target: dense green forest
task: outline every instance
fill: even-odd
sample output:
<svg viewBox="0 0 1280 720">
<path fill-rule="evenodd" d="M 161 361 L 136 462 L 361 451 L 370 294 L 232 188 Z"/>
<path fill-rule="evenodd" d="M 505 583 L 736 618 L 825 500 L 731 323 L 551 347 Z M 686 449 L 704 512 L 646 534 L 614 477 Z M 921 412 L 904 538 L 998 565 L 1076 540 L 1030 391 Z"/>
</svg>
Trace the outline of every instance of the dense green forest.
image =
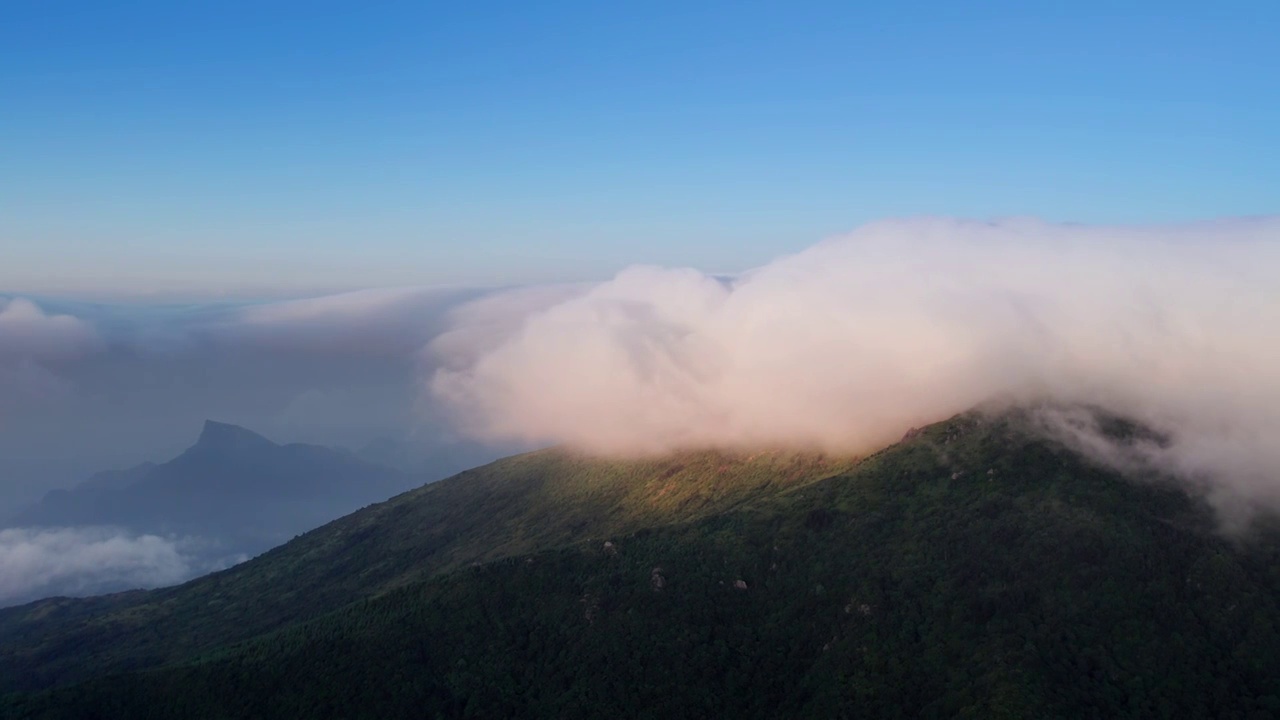
<svg viewBox="0 0 1280 720">
<path fill-rule="evenodd" d="M 1256 527 L 1248 537 L 1225 537 L 1205 504 L 1169 482 L 1125 479 L 1023 429 L 1018 418 L 966 415 L 929 428 L 862 462 L 788 453 L 700 453 L 617 464 L 549 451 L 513 458 L 410 493 L 324 527 L 246 565 L 178 588 L 80 601 L 50 601 L 0 612 L 0 659 L 10 691 L 0 714 L 12 717 L 120 718 L 225 717 L 1064 717 L 1280 717 L 1280 543 L 1271 527 Z"/>
<path fill-rule="evenodd" d="M 561 547 L 586 538 L 686 522 L 744 505 L 779 489 L 804 484 L 851 466 L 854 462 L 793 453 L 730 454 L 706 452 L 627 462 L 586 459 L 554 450 L 509 458 L 373 505 L 306 534 L 251 561 L 173 588 L 84 599 L 52 599 L 0 611 L 0 692 L 38 689 L 114 672 L 146 668 L 177 661 L 325 613 L 403 585 L 474 564 L 548 548 Z"/>
</svg>

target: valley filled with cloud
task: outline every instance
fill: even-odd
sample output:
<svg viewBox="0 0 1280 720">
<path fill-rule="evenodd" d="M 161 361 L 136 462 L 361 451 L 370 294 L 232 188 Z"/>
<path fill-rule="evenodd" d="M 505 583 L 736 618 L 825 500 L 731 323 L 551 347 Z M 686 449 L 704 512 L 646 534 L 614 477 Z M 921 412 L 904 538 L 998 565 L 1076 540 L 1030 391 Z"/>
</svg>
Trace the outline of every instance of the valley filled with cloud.
<svg viewBox="0 0 1280 720">
<path fill-rule="evenodd" d="M 1280 219 L 1234 219 L 1181 225 L 1118 227 L 1053 224 L 1027 218 L 992 222 L 925 218 L 876 222 L 741 274 L 723 277 L 688 268 L 632 267 L 603 282 L 497 288 L 397 288 L 273 302 L 118 306 L 16 296 L 0 301 L 0 494 L 9 514 L 53 488 L 72 486 L 96 471 L 167 459 L 190 444 L 205 417 L 238 423 L 282 442 L 307 442 L 355 449 L 390 438 L 428 453 L 466 442 L 488 448 L 492 456 L 554 443 L 601 455 L 635 456 L 699 447 L 781 447 L 861 454 L 883 447 L 914 428 L 978 406 L 1090 407 L 1136 421 L 1159 433 L 1165 441 L 1118 448 L 1080 418 L 1046 409 L 1044 428 L 1108 464 L 1151 469 L 1185 479 L 1237 520 L 1280 505 L 1280 452 L 1271 440 L 1280 430 Z M 192 572 L 168 539 L 56 528 L 6 530 L 9 573 L 60 579 L 94 563 L 100 572 L 156 585 Z M 29 569 L 54 557 L 60 564 L 38 572 Z"/>
</svg>

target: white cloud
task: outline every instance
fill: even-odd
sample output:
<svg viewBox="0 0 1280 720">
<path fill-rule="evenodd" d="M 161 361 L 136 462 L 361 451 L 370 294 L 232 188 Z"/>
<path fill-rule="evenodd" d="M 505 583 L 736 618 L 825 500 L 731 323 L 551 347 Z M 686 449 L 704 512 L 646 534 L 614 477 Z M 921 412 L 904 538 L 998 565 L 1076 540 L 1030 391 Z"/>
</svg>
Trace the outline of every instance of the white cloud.
<svg viewBox="0 0 1280 720">
<path fill-rule="evenodd" d="M 76 356 L 94 347 L 98 338 L 89 324 L 69 315 L 49 315 L 33 302 L 24 298 L 0 299 L 0 362 L 31 361 L 54 361 Z"/>
<path fill-rule="evenodd" d="M 861 451 L 884 445 L 908 429 L 995 399 L 1044 399 L 1093 404 L 1169 431 L 1175 440 L 1163 462 L 1184 474 L 1225 478 L 1236 490 L 1280 500 L 1280 354 L 1280 219 L 1237 220 L 1164 227 L 1086 227 L 1020 219 L 994 223 L 922 219 L 874 223 L 725 282 L 690 269 L 636 268 L 555 304 L 533 308 L 470 351 L 458 343 L 466 329 L 454 328 L 440 352 L 449 362 L 430 379 L 434 394 L 452 405 L 460 422 L 481 438 L 566 443 L 601 453 L 635 453 L 705 445 L 795 445 Z"/>
<path fill-rule="evenodd" d="M 0 530 L 0 605 L 15 603 L 55 594 L 78 595 L 140 587 L 154 587 L 177 583 L 191 576 L 192 569 L 175 541 L 152 535 L 132 536 L 118 529 L 95 527 L 91 528 L 23 528 Z"/>
<path fill-rule="evenodd" d="M 24 298 L 0 299 L 0 427 L 9 422 L 25 407 L 65 396 L 71 384 L 59 373 L 63 366 L 99 348 L 99 338 L 91 326 L 79 319 L 65 314 L 47 314 L 35 303 Z"/>
<path fill-rule="evenodd" d="M 449 309 L 478 295 L 477 290 L 456 288 L 410 287 L 365 290 L 334 295 L 246 306 L 214 328 L 215 336 L 225 341 L 282 351 L 335 355 L 395 355 L 408 358 L 429 338 L 442 329 L 441 320 Z"/>
</svg>

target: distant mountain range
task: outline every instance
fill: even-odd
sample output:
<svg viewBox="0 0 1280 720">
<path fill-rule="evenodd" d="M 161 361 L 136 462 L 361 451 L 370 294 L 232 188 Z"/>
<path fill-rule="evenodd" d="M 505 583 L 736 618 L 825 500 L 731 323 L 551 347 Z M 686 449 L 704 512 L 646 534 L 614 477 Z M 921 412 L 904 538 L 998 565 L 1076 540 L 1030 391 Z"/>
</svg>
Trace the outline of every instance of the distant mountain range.
<svg viewBox="0 0 1280 720">
<path fill-rule="evenodd" d="M 10 519 L 9 526 L 65 526 L 110 525 L 148 533 L 204 536 L 229 541 L 237 548 L 261 550 L 340 515 L 422 483 L 422 478 L 359 459 L 354 453 L 321 446 L 301 444 L 280 445 L 239 426 L 207 420 L 196 443 L 178 457 L 161 464 L 148 463 L 125 470 L 99 473 L 72 489 L 49 492 L 38 504 Z"/>
<path fill-rule="evenodd" d="M 1207 503 L 1172 483 L 1130 481 L 1031 431 L 1016 414 L 997 418 L 970 413 L 910 434 L 895 446 L 863 459 L 780 452 L 695 452 L 631 461 L 586 458 L 555 449 L 512 457 L 406 493 L 336 520 L 239 566 L 171 588 L 82 599 L 51 599 L 0 611 L 0 693 L 0 717 L 118 717 L 979 717 L 983 718 L 1276 717 L 1280 707 L 1280 535 L 1268 524 L 1246 540 L 1222 537 Z M 225 432 L 235 447 L 260 443 Z"/>
<path fill-rule="evenodd" d="M 195 444 L 171 461 L 97 473 L 72 489 L 50 491 L 43 499 L 0 524 L 0 528 L 22 528 L 23 536 L 10 542 L 42 543 L 65 543 L 67 535 L 96 544 L 109 562 L 144 563 L 116 569 L 115 565 L 93 565 L 74 571 L 68 563 L 45 579 L 31 577 L 28 589 L 1 588 L 0 600 L 11 603 L 58 593 L 82 594 L 122 590 L 150 584 L 162 584 L 241 562 L 323 523 L 461 469 L 467 453 L 454 457 L 403 442 L 383 441 L 382 450 L 393 449 L 406 470 L 388 466 L 346 450 L 306 444 L 278 444 L 243 427 L 207 420 Z M 119 542 L 142 548 L 133 539 L 145 534 L 161 537 L 145 547 L 155 550 L 161 542 L 169 556 L 126 555 Z M 150 571 L 145 563 L 166 563 L 163 570 Z"/>
</svg>

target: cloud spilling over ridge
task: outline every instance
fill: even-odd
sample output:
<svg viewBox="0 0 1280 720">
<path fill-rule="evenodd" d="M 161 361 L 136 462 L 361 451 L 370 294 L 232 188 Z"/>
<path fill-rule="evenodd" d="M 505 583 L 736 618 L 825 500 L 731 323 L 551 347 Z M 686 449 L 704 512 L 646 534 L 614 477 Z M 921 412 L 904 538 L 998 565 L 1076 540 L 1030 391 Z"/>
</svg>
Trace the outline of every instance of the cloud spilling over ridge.
<svg viewBox="0 0 1280 720">
<path fill-rule="evenodd" d="M 1231 476 L 1235 487 L 1280 499 L 1280 381 L 1280 218 L 1228 220 L 1178 226 L 1092 227 L 1018 219 L 991 223 L 930 218 L 875 223 L 726 281 L 689 269 L 637 267 L 549 306 L 537 306 L 467 353 L 463 325 L 437 339 L 445 366 L 431 377 L 431 392 L 451 405 L 469 430 L 482 437 L 563 443 L 602 453 L 645 453 L 690 446 L 795 445 L 858 452 L 885 445 L 909 429 L 994 400 L 1087 403 L 1151 424 L 1175 438 L 1161 461 L 1185 474 Z"/>
<path fill-rule="evenodd" d="M 177 583 L 191 576 L 192 569 L 175 541 L 152 535 L 133 536 L 113 528 L 92 527 L 88 528 L 24 528 L 0 530 L 0 606 L 54 594 L 79 595 L 141 587 L 154 587 Z"/>
</svg>

